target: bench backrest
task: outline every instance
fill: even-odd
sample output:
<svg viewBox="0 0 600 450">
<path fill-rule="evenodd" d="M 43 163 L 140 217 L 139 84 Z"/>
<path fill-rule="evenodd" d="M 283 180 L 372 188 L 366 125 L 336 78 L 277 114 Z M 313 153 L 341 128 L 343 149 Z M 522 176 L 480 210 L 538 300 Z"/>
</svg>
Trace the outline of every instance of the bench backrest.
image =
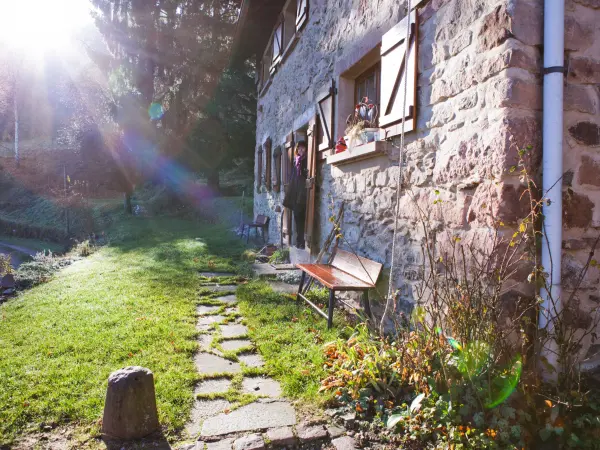
<svg viewBox="0 0 600 450">
<path fill-rule="evenodd" d="M 255 222 L 258 225 L 265 225 L 268 223 L 269 219 L 269 217 L 262 215 L 258 214 L 256 219 Z"/>
<path fill-rule="evenodd" d="M 332 266 L 353 276 L 368 284 L 375 284 L 381 272 L 383 265 L 379 263 L 343 250 L 337 249 L 331 264 Z"/>
</svg>

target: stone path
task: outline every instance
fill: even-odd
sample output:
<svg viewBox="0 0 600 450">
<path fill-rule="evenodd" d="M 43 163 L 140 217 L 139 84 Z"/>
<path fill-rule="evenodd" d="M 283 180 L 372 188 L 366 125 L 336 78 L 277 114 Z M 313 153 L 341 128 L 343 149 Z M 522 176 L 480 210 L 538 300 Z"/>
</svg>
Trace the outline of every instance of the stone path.
<svg viewBox="0 0 600 450">
<path fill-rule="evenodd" d="M 281 397 L 281 386 L 277 381 L 265 375 L 263 358 L 257 353 L 238 309 L 236 295 L 222 296 L 221 292 L 234 292 L 235 286 L 224 289 L 217 283 L 213 286 L 203 286 L 203 293 L 207 287 L 213 292 L 207 297 L 201 298 L 197 310 L 198 317 L 197 328 L 200 334 L 198 338 L 200 349 L 193 359 L 202 380 L 195 388 L 196 399 L 186 431 L 192 443 L 179 447 L 180 450 L 258 450 L 266 447 L 275 448 L 310 444 L 310 448 L 354 448 L 352 438 L 347 436 L 341 441 L 339 430 L 322 424 L 298 423 L 298 417 L 292 404 Z M 232 274 L 210 274 L 211 277 L 228 277 Z M 343 442 L 343 446 L 337 446 L 335 441 Z"/>
</svg>

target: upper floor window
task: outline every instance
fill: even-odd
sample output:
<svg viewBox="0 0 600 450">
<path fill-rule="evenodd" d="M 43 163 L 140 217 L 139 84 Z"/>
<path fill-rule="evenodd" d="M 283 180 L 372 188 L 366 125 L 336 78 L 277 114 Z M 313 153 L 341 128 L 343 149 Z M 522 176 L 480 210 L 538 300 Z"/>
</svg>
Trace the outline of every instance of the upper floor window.
<svg viewBox="0 0 600 450">
<path fill-rule="evenodd" d="M 358 104 L 362 102 L 372 104 L 379 108 L 380 102 L 380 91 L 381 89 L 380 84 L 381 70 L 380 64 L 375 65 L 356 78 L 355 83 L 355 88 L 354 103 Z"/>
</svg>

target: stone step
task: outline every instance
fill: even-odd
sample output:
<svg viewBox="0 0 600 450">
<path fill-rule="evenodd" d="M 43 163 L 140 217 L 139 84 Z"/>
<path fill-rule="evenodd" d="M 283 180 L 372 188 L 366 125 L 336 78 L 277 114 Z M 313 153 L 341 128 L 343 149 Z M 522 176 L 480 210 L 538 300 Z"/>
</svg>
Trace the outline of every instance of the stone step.
<svg viewBox="0 0 600 450">
<path fill-rule="evenodd" d="M 273 402 L 256 402 L 242 407 L 233 411 L 228 414 L 223 413 L 209 418 L 204 421 L 202 428 L 201 435 L 207 437 L 247 431 L 251 431 L 295 425 L 296 423 L 296 416 L 294 408 L 288 402 L 280 401 Z"/>
<path fill-rule="evenodd" d="M 226 339 L 231 339 L 240 337 L 248 335 L 248 329 L 246 326 L 238 324 L 228 324 L 226 325 L 220 325 L 220 329 L 222 337 Z"/>
<path fill-rule="evenodd" d="M 208 353 L 199 353 L 193 358 L 197 369 L 200 374 L 209 375 L 224 373 L 230 373 L 232 374 L 241 372 L 241 367 L 239 363 L 228 360 L 219 356 Z"/>
<path fill-rule="evenodd" d="M 243 379 L 242 386 L 242 391 L 245 393 L 274 398 L 279 398 L 282 392 L 280 383 L 273 379 L 264 377 L 249 377 Z"/>
<path fill-rule="evenodd" d="M 243 348 L 253 346 L 252 341 L 244 339 L 234 339 L 232 340 L 226 340 L 221 342 L 221 347 L 226 351 L 235 351 L 240 349 Z"/>
</svg>

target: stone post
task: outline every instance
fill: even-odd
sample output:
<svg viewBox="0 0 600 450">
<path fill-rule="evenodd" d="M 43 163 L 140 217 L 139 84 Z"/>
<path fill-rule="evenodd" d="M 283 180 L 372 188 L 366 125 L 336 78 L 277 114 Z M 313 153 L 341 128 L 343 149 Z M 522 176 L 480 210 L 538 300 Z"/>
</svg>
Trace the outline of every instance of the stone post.
<svg viewBox="0 0 600 450">
<path fill-rule="evenodd" d="M 128 367 L 112 373 L 109 378 L 103 418 L 102 433 L 108 437 L 126 440 L 140 439 L 154 432 L 159 429 L 153 375 L 149 369 L 138 367 Z"/>
</svg>

